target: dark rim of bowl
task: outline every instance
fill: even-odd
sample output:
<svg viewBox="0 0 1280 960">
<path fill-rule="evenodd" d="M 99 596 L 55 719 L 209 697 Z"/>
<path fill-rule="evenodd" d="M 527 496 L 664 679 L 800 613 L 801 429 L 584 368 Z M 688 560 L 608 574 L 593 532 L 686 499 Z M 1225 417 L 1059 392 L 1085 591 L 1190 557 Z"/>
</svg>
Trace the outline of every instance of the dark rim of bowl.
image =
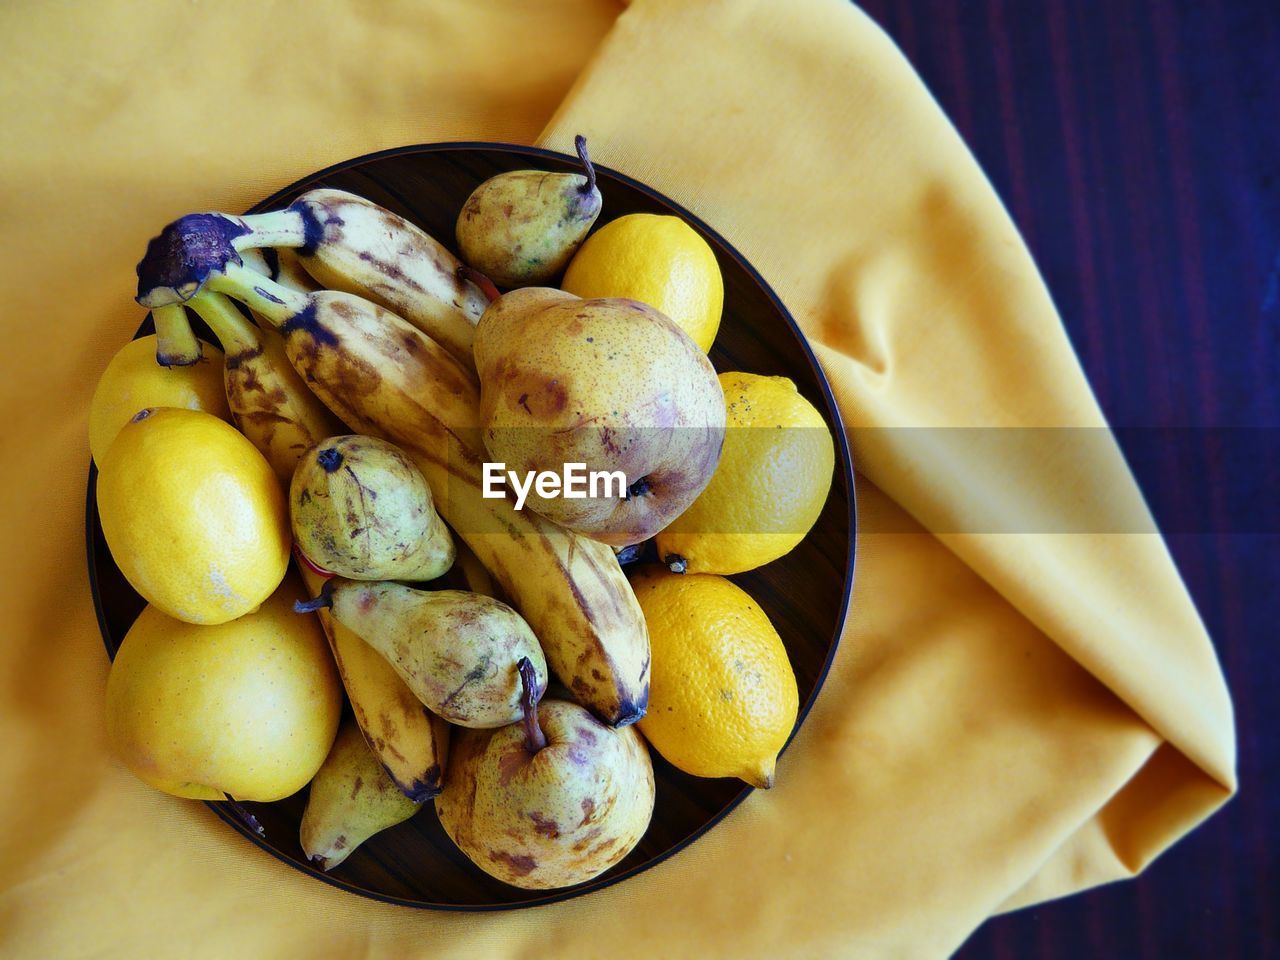
<svg viewBox="0 0 1280 960">
<path fill-rule="evenodd" d="M 709 225 L 670 198 L 639 181 L 606 166 L 595 164 L 597 171 L 657 201 L 692 224 L 740 266 L 762 290 L 798 342 L 820 388 L 838 447 L 848 506 L 847 561 L 843 592 L 835 632 L 809 698 L 800 708 L 795 725 L 781 753 L 785 753 L 820 694 L 836 654 L 847 618 L 856 564 L 856 504 L 853 462 L 843 421 L 829 383 L 804 334 L 777 294 L 748 260 Z M 221 802 L 204 802 L 225 822 L 257 846 L 289 866 L 339 889 L 378 901 L 413 908 L 466 913 L 508 911 L 552 904 L 592 893 L 631 878 L 659 864 L 693 844 L 733 811 L 755 788 L 746 785 L 724 807 L 690 835 L 644 863 L 617 874 L 525 900 L 504 903 L 469 905 L 430 902 L 397 897 L 360 887 L 285 855 L 255 834 Z M 457 141 L 402 146 L 374 152 L 328 166 L 291 183 L 249 209 L 246 214 L 265 211 L 320 179 L 373 161 L 398 156 L 457 151 L 489 151 L 575 163 L 575 157 L 536 147 L 501 142 Z M 110 631 L 99 589 L 94 541 L 96 467 L 91 460 L 87 487 L 85 537 L 91 592 L 102 637 L 110 657 Z"/>
</svg>

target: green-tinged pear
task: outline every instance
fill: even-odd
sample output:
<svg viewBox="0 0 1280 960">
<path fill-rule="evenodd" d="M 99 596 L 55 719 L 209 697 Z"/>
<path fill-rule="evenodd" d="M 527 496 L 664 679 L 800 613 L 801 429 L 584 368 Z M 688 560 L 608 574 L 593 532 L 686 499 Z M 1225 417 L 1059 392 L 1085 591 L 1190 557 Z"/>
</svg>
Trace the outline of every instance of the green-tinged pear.
<svg viewBox="0 0 1280 960">
<path fill-rule="evenodd" d="M 399 448 L 383 440 L 352 435 L 329 438 L 309 450 L 299 462 L 290 486 L 290 512 L 295 540 L 305 555 L 323 569 L 353 579 L 427 581 L 443 575 L 454 564 L 455 548 L 449 530 L 434 508 L 431 491 L 420 471 Z"/>
<path fill-rule="evenodd" d="M 300 838 L 304 854 L 323 870 L 328 871 L 344 861 L 355 848 L 375 834 L 407 820 L 423 805 L 405 796 L 383 768 L 366 743 L 355 721 L 347 720 L 343 724 L 326 759 L 312 781 L 308 801 L 301 821 Z"/>
<path fill-rule="evenodd" d="M 384 656 L 426 708 L 450 722 L 465 727 L 490 728 L 512 723 L 522 717 L 519 662 L 526 657 L 533 665 L 537 679 L 536 692 L 539 699 L 547 685 L 547 667 L 540 645 L 526 622 L 512 607 L 481 594 L 452 590 L 426 591 L 391 582 L 363 583 L 339 578 L 329 582 L 321 599 L 330 603 L 332 616 Z"/>
<path fill-rule="evenodd" d="M 585 139 L 579 136 L 575 143 L 585 174 L 522 170 L 506 172 L 484 181 L 467 199 L 457 221 L 456 234 L 463 259 L 503 288 L 547 283 L 565 268 L 601 212 L 602 199 L 586 149 Z"/>
</svg>

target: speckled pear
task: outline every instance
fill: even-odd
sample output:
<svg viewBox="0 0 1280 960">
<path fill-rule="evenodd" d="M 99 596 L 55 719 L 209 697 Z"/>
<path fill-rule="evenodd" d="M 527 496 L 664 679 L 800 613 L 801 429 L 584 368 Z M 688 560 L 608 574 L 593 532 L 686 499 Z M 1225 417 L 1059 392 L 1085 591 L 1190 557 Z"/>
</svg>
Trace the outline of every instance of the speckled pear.
<svg viewBox="0 0 1280 960">
<path fill-rule="evenodd" d="M 290 488 L 290 512 L 295 541 L 309 559 L 328 571 L 353 579 L 426 581 L 440 576 L 452 566 L 456 553 L 450 532 L 434 508 L 431 490 L 420 471 L 399 448 L 383 440 L 357 435 L 331 437 L 308 450 L 297 464 Z"/>
<path fill-rule="evenodd" d="M 405 797 L 372 753 L 356 723 L 348 719 L 342 725 L 327 757 L 312 781 L 300 828 L 300 842 L 305 855 L 323 870 L 328 871 L 340 864 L 361 844 L 375 834 L 407 820 L 419 810 L 423 803 Z"/>
<path fill-rule="evenodd" d="M 575 143 L 585 174 L 555 173 L 538 170 L 518 170 L 499 174 L 480 184 L 465 203 L 457 221 L 456 234 L 463 260 L 502 287 L 515 287 L 547 283 L 564 269 L 601 213 L 602 199 L 587 151 L 585 138 L 578 136 Z"/>
<path fill-rule="evenodd" d="M 531 694 L 525 697 L 525 721 L 491 731 L 464 730 L 455 738 L 445 788 L 435 803 L 440 822 L 456 844 L 482 870 L 511 885 L 528 889 L 568 887 L 591 879 L 618 863 L 634 848 L 648 828 L 656 799 L 653 769 L 647 747 L 633 727 L 612 728 L 602 725 L 586 710 L 568 701 L 547 699 L 537 706 Z"/>
<path fill-rule="evenodd" d="M 623 474 L 625 495 L 600 487 L 582 497 L 528 495 L 527 508 L 575 532 L 616 547 L 646 541 L 681 514 L 707 485 L 718 463 L 723 443 L 726 414 L 723 392 L 710 361 L 694 341 L 665 315 L 637 301 L 617 298 L 582 299 L 537 287 L 509 292 L 489 306 L 476 329 L 475 360 L 480 380 L 483 439 L 491 459 L 522 476 L 532 473 L 562 473 L 570 463 L 584 464 L 586 472 Z"/>
<path fill-rule="evenodd" d="M 491 728 L 514 722 L 522 716 L 521 700 L 522 686 L 516 665 L 524 658 L 534 664 L 539 698 L 547 685 L 547 668 L 544 655 L 531 629 L 517 612 L 502 602 L 480 594 L 454 590 L 424 591 L 396 583 L 364 583 L 337 578 L 327 584 L 319 602 L 329 603 L 332 616 L 383 655 L 426 708 L 451 723 L 466 727 Z"/>
</svg>

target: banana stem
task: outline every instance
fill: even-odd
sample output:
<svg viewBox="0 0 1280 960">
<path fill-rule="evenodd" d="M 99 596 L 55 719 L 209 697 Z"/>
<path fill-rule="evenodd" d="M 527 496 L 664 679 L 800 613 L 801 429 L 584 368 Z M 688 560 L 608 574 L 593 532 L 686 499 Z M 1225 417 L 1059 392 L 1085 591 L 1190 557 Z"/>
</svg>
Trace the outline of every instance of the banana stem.
<svg viewBox="0 0 1280 960">
<path fill-rule="evenodd" d="M 208 288 L 238 299 L 278 328 L 283 326 L 310 306 L 310 296 L 290 289 L 241 264 L 227 263 L 222 273 L 211 276 L 207 284 Z"/>
<path fill-rule="evenodd" d="M 462 264 L 457 268 L 456 275 L 460 280 L 471 283 L 478 288 L 491 304 L 501 296 L 500 291 L 489 277 L 466 264 Z"/>
<path fill-rule="evenodd" d="M 311 276 L 307 273 L 295 254 L 287 248 L 279 251 L 273 251 L 276 255 L 276 266 L 271 275 L 273 279 L 290 289 L 304 293 L 310 293 L 322 288 Z"/>
<path fill-rule="evenodd" d="M 230 299 L 225 295 L 205 288 L 191 298 L 188 304 L 207 324 L 221 343 L 228 366 L 234 366 L 240 359 L 255 355 L 262 351 L 263 345 L 259 332 L 233 305 Z"/>
<path fill-rule="evenodd" d="M 202 348 L 192 329 L 182 304 L 171 304 L 154 308 L 152 312 L 157 334 L 156 362 L 164 367 L 194 365 L 202 359 Z"/>
<path fill-rule="evenodd" d="M 282 210 L 250 215 L 239 218 L 249 229 L 249 233 L 237 238 L 234 242 L 236 249 L 242 251 L 247 249 L 267 247 L 302 247 L 307 245 L 307 225 L 303 214 L 298 210 L 290 208 Z"/>
<path fill-rule="evenodd" d="M 518 663 L 518 670 L 522 685 L 521 705 L 524 715 L 523 723 L 526 736 L 525 745 L 529 752 L 535 754 L 547 746 L 547 739 L 540 726 L 537 710 L 536 687 L 536 670 L 528 657 L 522 657 Z"/>
<path fill-rule="evenodd" d="M 245 265 L 256 272 L 271 279 L 277 279 L 277 271 L 271 267 L 270 262 L 277 259 L 273 248 L 268 247 L 263 249 L 247 248 L 238 251 Z"/>
</svg>

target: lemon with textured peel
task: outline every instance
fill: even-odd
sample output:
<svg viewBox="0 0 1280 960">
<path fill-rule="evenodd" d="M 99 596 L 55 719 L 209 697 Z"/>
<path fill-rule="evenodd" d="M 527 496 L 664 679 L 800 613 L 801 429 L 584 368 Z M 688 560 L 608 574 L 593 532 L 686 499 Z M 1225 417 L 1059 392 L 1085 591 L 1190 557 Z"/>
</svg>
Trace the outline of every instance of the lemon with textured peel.
<svg viewBox="0 0 1280 960">
<path fill-rule="evenodd" d="M 90 405 L 89 434 L 91 453 L 95 462 L 100 465 L 110 445 L 122 427 L 140 410 L 151 407 L 173 407 L 204 411 L 227 421 L 231 420 L 223 380 L 224 353 L 216 347 L 201 340 L 203 360 L 191 366 L 164 367 L 156 362 L 156 337 L 152 335 L 131 341 L 116 353 L 99 380 Z"/>
<path fill-rule="evenodd" d="M 679 575 L 655 564 L 640 567 L 630 580 L 650 633 L 652 661 L 648 712 L 638 723 L 643 734 L 662 756 L 684 772 L 703 777 L 738 777 L 761 789 L 773 786 L 776 758 L 794 727 L 798 710 L 798 689 L 785 647 L 766 614 L 747 593 L 727 579 L 713 575 Z"/>
<path fill-rule="evenodd" d="M 274 472 L 260 452 L 232 426 L 207 413 L 174 408 L 146 409 L 123 427 L 101 463 L 97 486 L 97 502 L 103 533 L 114 560 L 135 590 L 164 613 L 189 623 L 214 624 L 232 620 L 257 608 L 279 585 L 287 568 L 291 544 L 286 502 Z"/>
<path fill-rule="evenodd" d="M 670 215 L 632 214 L 610 221 L 589 237 L 572 259 L 563 279 L 562 289 L 584 299 L 605 298 L 629 298 L 645 303 L 671 318 L 705 353 L 710 349 L 719 327 L 723 303 L 723 280 L 714 252 L 703 238 L 681 219 Z"/>
<path fill-rule="evenodd" d="M 173 619 L 152 605 L 145 608 L 128 632 L 111 666 L 106 691 L 107 736 L 113 752 L 142 781 L 169 794 L 198 799 L 234 799 L 267 802 L 291 795 L 308 783 L 322 764 L 335 737 L 342 706 L 341 686 L 317 617 L 294 613 L 293 603 L 307 597 L 293 575 L 255 612 L 221 625 L 192 625 Z"/>
<path fill-rule="evenodd" d="M 682 515 L 657 535 L 658 556 L 674 570 L 729 575 L 748 571 L 786 555 L 804 538 L 822 512 L 834 475 L 834 444 L 830 430 L 816 408 L 797 392 L 794 382 L 786 378 L 731 372 L 718 375 L 726 399 L 726 431 L 720 461 L 708 486 Z"/>
</svg>

